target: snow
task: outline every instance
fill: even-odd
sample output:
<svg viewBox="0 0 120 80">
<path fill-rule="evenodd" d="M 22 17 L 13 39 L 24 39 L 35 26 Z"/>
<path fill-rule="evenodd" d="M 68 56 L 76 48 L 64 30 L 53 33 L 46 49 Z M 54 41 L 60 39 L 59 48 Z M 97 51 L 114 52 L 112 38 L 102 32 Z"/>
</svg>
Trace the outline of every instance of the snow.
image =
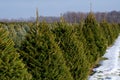
<svg viewBox="0 0 120 80">
<path fill-rule="evenodd" d="M 119 57 L 120 53 L 120 35 L 116 40 L 114 44 L 112 45 L 114 46 L 109 47 L 106 51 L 105 55 L 103 57 L 107 58 L 107 60 L 104 60 L 99 63 L 102 65 L 97 68 L 94 68 L 93 71 L 95 71 L 95 74 L 94 74 L 88 77 L 90 78 L 87 80 L 120 80 L 120 55 Z"/>
</svg>

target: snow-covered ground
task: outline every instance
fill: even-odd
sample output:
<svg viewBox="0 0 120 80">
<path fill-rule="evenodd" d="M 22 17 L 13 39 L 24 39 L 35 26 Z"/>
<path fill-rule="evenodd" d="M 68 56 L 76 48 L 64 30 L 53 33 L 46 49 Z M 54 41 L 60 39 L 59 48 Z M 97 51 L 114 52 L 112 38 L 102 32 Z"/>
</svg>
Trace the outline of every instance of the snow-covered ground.
<svg viewBox="0 0 120 80">
<path fill-rule="evenodd" d="M 99 63 L 102 65 L 97 68 L 94 68 L 93 71 L 97 72 L 91 76 L 90 76 L 88 80 L 120 80 L 120 35 L 116 40 L 114 44 L 112 45 L 114 46 L 109 47 L 106 51 L 105 55 L 102 57 L 109 58 L 106 60 L 104 60 Z"/>
</svg>

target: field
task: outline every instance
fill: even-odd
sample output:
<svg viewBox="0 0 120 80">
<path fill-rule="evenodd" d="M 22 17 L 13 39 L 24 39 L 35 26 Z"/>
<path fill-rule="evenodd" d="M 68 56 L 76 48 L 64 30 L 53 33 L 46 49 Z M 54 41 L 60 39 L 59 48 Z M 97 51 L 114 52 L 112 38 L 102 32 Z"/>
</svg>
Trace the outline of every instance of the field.
<svg viewBox="0 0 120 80">
<path fill-rule="evenodd" d="M 96 61 L 104 55 L 106 50 L 108 46 L 112 45 L 115 40 L 119 35 L 120 29 L 120 24 L 116 23 L 108 23 L 105 19 L 101 22 L 97 22 L 93 14 L 89 13 L 86 18 L 86 19 L 82 21 L 79 23 L 67 23 L 62 17 L 60 21 L 60 22 L 47 23 L 46 21 L 40 22 L 36 21 L 36 22 L 1 22 L 0 25 L 0 76 L 0 80 L 85 80 L 87 79 L 96 63 Z"/>
</svg>

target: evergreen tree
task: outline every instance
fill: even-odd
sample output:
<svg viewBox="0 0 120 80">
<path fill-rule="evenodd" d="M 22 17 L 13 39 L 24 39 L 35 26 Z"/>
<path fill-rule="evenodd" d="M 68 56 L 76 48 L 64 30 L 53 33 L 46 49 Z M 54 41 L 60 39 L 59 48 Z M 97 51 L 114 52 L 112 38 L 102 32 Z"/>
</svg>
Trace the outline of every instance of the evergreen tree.
<svg viewBox="0 0 120 80">
<path fill-rule="evenodd" d="M 97 51 L 97 47 L 95 43 L 94 35 L 91 29 L 92 26 L 93 28 L 94 22 L 94 18 L 92 14 L 89 14 L 85 20 L 85 23 L 82 29 L 83 30 L 83 34 L 86 40 L 86 45 L 87 43 L 86 47 L 87 45 L 87 51 L 86 55 L 90 56 L 89 57 L 88 60 L 91 64 L 92 63 L 97 59 L 97 53 L 98 55 Z M 94 59 L 93 60 L 93 58 L 94 58 Z"/>
<path fill-rule="evenodd" d="M 66 67 L 64 58 L 63 57 L 61 51 L 58 46 L 55 42 L 54 39 L 55 39 L 51 32 L 50 33 L 50 29 L 47 24 L 48 23 L 43 22 L 36 27 L 36 26 L 31 27 L 31 29 L 27 36 L 26 35 L 26 39 L 22 44 L 21 51 L 22 49 L 21 56 L 21 57 L 27 65 L 29 69 L 29 71 L 33 76 L 33 80 L 73 80 L 72 76 L 71 78 L 71 73 L 70 73 L 68 68 Z"/>
<path fill-rule="evenodd" d="M 85 20 L 85 23 L 83 29 L 83 33 L 85 37 L 87 42 L 86 41 L 87 45 L 86 45 L 88 48 L 88 53 L 86 53 L 91 55 L 91 58 L 93 58 L 93 61 L 90 62 L 92 62 L 96 61 L 98 58 L 99 57 L 103 55 L 105 51 L 106 47 L 107 47 L 105 38 L 103 36 L 101 28 L 97 22 L 93 14 L 91 13 L 90 12 Z"/>
<path fill-rule="evenodd" d="M 12 40 L 10 39 L 9 39 L 8 34 L 9 33 L 1 28 L 0 29 L 0 80 L 29 80 L 31 79 L 31 75 L 27 72 L 27 68 L 25 68 L 25 64 L 22 63 L 22 60 L 19 59 L 19 54 L 17 53 L 15 47 L 14 49 L 14 44 Z"/>
<path fill-rule="evenodd" d="M 83 48 L 84 44 L 81 42 L 79 42 L 77 37 L 73 29 L 73 26 L 70 25 L 65 22 L 62 21 L 62 22 L 55 24 L 56 27 L 52 30 L 56 37 L 56 41 L 63 52 L 63 55 L 66 61 L 66 65 L 70 68 L 70 71 L 74 79 L 75 80 L 85 80 L 87 76 L 89 69 L 89 64 L 87 62 L 86 57 L 84 53 L 84 46 Z"/>
</svg>

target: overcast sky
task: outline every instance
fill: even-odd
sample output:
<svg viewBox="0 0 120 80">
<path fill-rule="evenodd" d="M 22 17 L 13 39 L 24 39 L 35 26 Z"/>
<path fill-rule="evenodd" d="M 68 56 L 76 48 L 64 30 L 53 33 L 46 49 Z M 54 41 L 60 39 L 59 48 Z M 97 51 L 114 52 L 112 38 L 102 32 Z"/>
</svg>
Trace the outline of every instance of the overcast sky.
<svg viewBox="0 0 120 80">
<path fill-rule="evenodd" d="M 39 15 L 46 16 L 60 16 L 61 13 L 64 13 L 69 11 L 73 12 L 71 11 L 78 12 L 89 12 L 90 10 L 90 0 L 0 0 L 0 19 L 7 18 L 9 19 L 14 18 L 24 18 L 35 17 L 35 12 L 37 7 L 39 10 Z M 91 0 L 92 4 L 92 11 L 97 12 L 106 12 L 114 10 L 120 11 L 120 0 Z"/>
</svg>

